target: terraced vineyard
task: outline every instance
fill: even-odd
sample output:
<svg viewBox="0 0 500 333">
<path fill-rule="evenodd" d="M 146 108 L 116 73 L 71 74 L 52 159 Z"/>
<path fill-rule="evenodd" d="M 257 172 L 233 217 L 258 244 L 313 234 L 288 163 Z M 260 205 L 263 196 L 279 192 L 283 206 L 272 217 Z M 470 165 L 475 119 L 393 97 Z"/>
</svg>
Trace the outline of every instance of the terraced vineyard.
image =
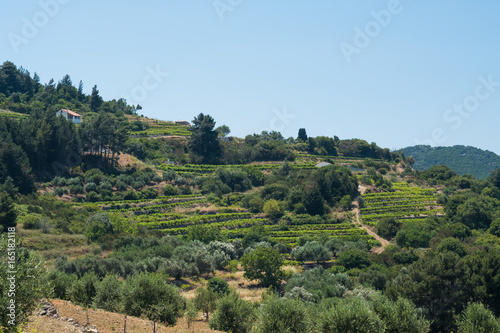
<svg viewBox="0 0 500 333">
<path fill-rule="evenodd" d="M 169 170 L 173 170 L 177 173 L 213 173 L 216 169 L 221 168 L 240 168 L 238 169 L 253 168 L 259 170 L 268 170 L 280 168 L 282 165 L 281 163 L 271 164 L 256 164 L 234 165 L 198 165 L 188 164 L 182 165 L 160 164 L 159 169 L 164 171 Z M 290 167 L 296 169 L 314 169 L 316 168 L 315 164 L 309 164 L 289 163 Z"/>
<path fill-rule="evenodd" d="M 73 204 L 76 206 L 92 208 L 120 214 L 134 225 L 166 234 L 182 236 L 189 232 L 189 228 L 195 225 L 209 225 L 220 229 L 222 234 L 229 239 L 242 238 L 257 225 L 263 225 L 266 232 L 277 241 L 295 246 L 301 236 L 320 236 L 324 235 L 351 240 L 366 239 L 370 245 L 376 240 L 364 230 L 359 228 L 354 224 L 345 219 L 334 220 L 330 223 L 312 224 L 306 221 L 286 226 L 280 225 L 275 221 L 268 219 L 262 214 L 253 214 L 240 207 L 216 207 L 208 202 L 207 198 L 199 193 L 190 195 L 164 196 L 156 199 L 126 200 L 111 202 L 79 203 Z"/>
<path fill-rule="evenodd" d="M 131 135 L 138 136 L 180 136 L 190 136 L 191 134 L 188 127 L 179 125 L 175 123 L 162 122 L 156 123 L 151 124 L 151 127 L 145 130 L 141 131 L 136 131 L 130 132 Z"/>
<path fill-rule="evenodd" d="M 394 218 L 399 220 L 412 219 L 420 219 L 430 215 L 443 214 L 443 207 L 438 204 L 434 189 L 428 189 L 410 186 L 406 183 L 395 183 L 393 186 L 395 192 L 372 193 L 362 195 L 365 207 L 360 209 L 362 219 L 365 224 L 375 226 L 378 220 L 385 218 Z"/>
</svg>

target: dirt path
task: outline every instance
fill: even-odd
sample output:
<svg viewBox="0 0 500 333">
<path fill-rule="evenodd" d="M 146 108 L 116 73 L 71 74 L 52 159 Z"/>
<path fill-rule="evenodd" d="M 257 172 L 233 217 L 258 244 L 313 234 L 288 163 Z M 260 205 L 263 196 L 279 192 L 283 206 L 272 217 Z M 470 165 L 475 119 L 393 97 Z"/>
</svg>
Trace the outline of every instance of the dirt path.
<svg viewBox="0 0 500 333">
<path fill-rule="evenodd" d="M 385 249 L 385 247 L 392 243 L 390 243 L 390 242 L 376 234 L 369 226 L 362 224 L 360 216 L 360 210 L 359 205 L 357 200 L 353 200 L 352 204 L 355 208 L 354 207 L 354 211 L 356 215 L 356 224 L 362 229 L 366 230 L 368 234 L 372 236 L 382 244 L 382 246 L 380 247 L 374 247 L 371 251 L 378 254 L 382 253 Z M 359 191 L 361 195 L 365 193 L 366 189 L 364 186 L 359 185 Z"/>
</svg>

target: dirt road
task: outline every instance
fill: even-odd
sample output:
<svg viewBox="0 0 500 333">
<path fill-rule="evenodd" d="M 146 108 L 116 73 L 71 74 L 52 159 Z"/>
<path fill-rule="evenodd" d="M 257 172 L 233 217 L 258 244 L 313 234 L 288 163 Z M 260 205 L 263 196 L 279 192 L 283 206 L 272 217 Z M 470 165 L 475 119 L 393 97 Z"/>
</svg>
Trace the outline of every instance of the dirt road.
<svg viewBox="0 0 500 333">
<path fill-rule="evenodd" d="M 373 236 L 375 239 L 379 241 L 382 245 L 381 247 L 374 247 L 371 251 L 378 254 L 382 253 L 385 249 L 385 247 L 392 243 L 390 243 L 390 242 L 376 234 L 369 226 L 365 225 L 361 222 L 359 205 L 357 200 L 355 200 L 351 203 L 354 207 L 354 211 L 356 215 L 356 223 L 361 229 L 365 229 L 369 235 Z M 361 194 L 365 194 L 366 188 L 363 186 L 359 185 L 358 189 Z"/>
</svg>

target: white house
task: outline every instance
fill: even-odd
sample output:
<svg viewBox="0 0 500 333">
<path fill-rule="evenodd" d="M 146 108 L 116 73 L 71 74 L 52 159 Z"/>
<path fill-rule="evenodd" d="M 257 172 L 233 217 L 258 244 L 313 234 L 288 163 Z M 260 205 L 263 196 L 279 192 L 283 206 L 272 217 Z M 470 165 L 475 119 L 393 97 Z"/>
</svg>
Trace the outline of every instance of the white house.
<svg viewBox="0 0 500 333">
<path fill-rule="evenodd" d="M 68 120 L 80 125 L 82 116 L 68 109 L 60 109 L 56 114 L 56 116 L 61 116 Z"/>
</svg>

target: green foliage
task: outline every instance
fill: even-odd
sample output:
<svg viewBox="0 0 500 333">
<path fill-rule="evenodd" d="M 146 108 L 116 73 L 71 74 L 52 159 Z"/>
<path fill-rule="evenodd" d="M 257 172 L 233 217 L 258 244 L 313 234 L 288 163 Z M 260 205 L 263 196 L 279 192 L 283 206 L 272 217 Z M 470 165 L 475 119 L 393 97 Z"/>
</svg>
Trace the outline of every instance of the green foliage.
<svg viewBox="0 0 500 333">
<path fill-rule="evenodd" d="M 413 166 L 416 170 L 426 170 L 438 165 L 446 165 L 460 175 L 472 174 L 479 179 L 483 179 L 489 176 L 492 171 L 500 167 L 500 157 L 492 152 L 487 151 L 472 147 L 458 146 L 450 147 L 442 147 L 416 146 L 404 148 L 404 152 L 405 156 L 413 156 L 415 163 Z"/>
<path fill-rule="evenodd" d="M 454 222 L 460 222 L 472 229 L 487 229 L 492 221 L 490 206 L 488 198 L 475 194 L 462 194 L 451 196 L 445 207 L 445 211 L 448 219 Z"/>
<path fill-rule="evenodd" d="M 138 317 L 145 316 L 150 320 L 161 322 L 171 326 L 176 324 L 178 318 L 181 317 L 186 305 L 186 299 L 182 297 L 178 288 L 169 284 L 165 276 L 155 273 L 139 273 L 128 279 L 125 284 L 124 303 L 124 311 L 129 315 Z"/>
<path fill-rule="evenodd" d="M 298 136 L 297 139 L 300 140 L 305 141 L 309 138 L 308 137 L 306 133 L 306 129 L 304 128 L 300 128 L 298 132 Z"/>
<path fill-rule="evenodd" d="M 500 189 L 500 168 L 496 168 L 498 169 L 493 170 L 490 175 L 489 177 L 489 181 L 490 181 L 492 185 L 499 189 Z"/>
<path fill-rule="evenodd" d="M 313 215 L 320 215 L 324 214 L 324 200 L 318 187 L 316 186 L 315 186 L 311 189 L 306 191 L 305 196 L 304 194 L 303 204 L 308 214 Z"/>
<path fill-rule="evenodd" d="M 16 219 L 17 221 L 17 213 L 15 209 L 14 204 L 11 198 L 8 193 L 4 192 L 0 194 L 0 226 L 3 230 L 3 232 L 7 232 L 10 228 L 14 228 L 17 224 Z"/>
<path fill-rule="evenodd" d="M 95 241 L 100 242 L 114 233 L 114 229 L 110 219 L 108 215 L 104 213 L 96 213 L 87 219 L 86 224 L 86 236 L 89 242 Z"/>
<path fill-rule="evenodd" d="M 73 282 L 78 278 L 75 273 L 71 275 L 57 270 L 52 270 L 48 275 L 48 280 L 50 284 L 53 291 L 52 296 L 60 299 L 64 300 L 68 299 L 68 292 Z"/>
<path fill-rule="evenodd" d="M 99 284 L 99 280 L 94 272 L 85 273 L 80 279 L 75 279 L 68 290 L 68 295 L 71 301 L 78 305 L 80 305 L 85 308 L 87 308 L 91 306 L 96 295 L 97 288 Z"/>
<path fill-rule="evenodd" d="M 44 262 L 39 256 L 23 247 L 18 239 L 13 241 L 12 237 L 2 234 L 0 241 L 0 252 L 4 257 L 0 262 L 0 306 L 2 310 L 0 313 L 0 332 L 4 328 L 8 328 L 10 332 L 22 326 L 25 322 L 27 318 L 36 307 L 40 298 L 48 296 L 50 291 L 46 276 L 46 272 Z M 15 310 L 13 313 L 11 300 L 15 300 Z M 8 273 L 13 270 L 17 271 L 16 274 Z M 15 254 L 12 253 L 15 245 Z"/>
<path fill-rule="evenodd" d="M 457 333 L 496 333 L 500 332 L 500 322 L 489 309 L 486 308 L 483 304 L 479 303 L 470 303 L 460 317 L 457 324 L 458 328 Z"/>
<path fill-rule="evenodd" d="M 253 304 L 240 298 L 234 291 L 221 298 L 217 303 L 216 309 L 212 317 L 209 322 L 210 328 L 226 332 L 241 333 L 250 332 L 255 315 L 255 309 Z"/>
<path fill-rule="evenodd" d="M 441 252 L 441 253 L 449 251 L 455 253 L 461 257 L 463 257 L 467 255 L 467 251 L 464 244 L 457 239 L 457 238 L 449 237 L 451 238 L 446 238 L 441 241 L 437 248 L 437 252 Z"/>
<path fill-rule="evenodd" d="M 393 218 L 384 218 L 380 220 L 379 220 L 377 224 L 377 233 L 382 237 L 389 240 L 395 237 L 401 226 L 402 225 Z"/>
<path fill-rule="evenodd" d="M 344 251 L 338 256 L 337 261 L 338 264 L 345 267 L 347 269 L 369 267 L 370 263 L 367 252 L 362 250 L 354 249 Z"/>
<path fill-rule="evenodd" d="M 188 329 L 190 328 L 192 323 L 195 321 L 198 316 L 198 312 L 194 303 L 194 301 L 187 301 L 187 304 L 185 314 L 186 321 L 188 325 Z"/>
<path fill-rule="evenodd" d="M 462 240 L 472 235 L 470 228 L 463 224 L 463 223 L 458 222 L 456 223 L 452 223 L 449 227 L 452 233 L 453 238 L 454 237 Z M 490 224 L 493 225 L 493 224 L 494 223 Z"/>
<path fill-rule="evenodd" d="M 302 288 L 307 292 L 311 294 L 315 302 L 317 302 L 323 299 L 343 296 L 345 292 L 353 287 L 353 282 L 346 274 L 342 273 L 334 274 L 322 268 L 322 266 L 305 271 L 304 273 L 294 275 L 289 279 L 285 285 L 285 296 L 296 288 Z"/>
<path fill-rule="evenodd" d="M 490 225 L 490 229 L 489 227 L 488 232 L 489 233 L 498 237 L 500 237 L 500 218 L 496 218 Z"/>
<path fill-rule="evenodd" d="M 381 296 L 374 300 L 373 305 L 374 310 L 379 316 L 384 323 L 385 327 L 385 332 L 392 333 L 397 333 L 401 332 L 410 333 L 423 333 L 428 332 L 430 325 L 429 321 L 425 319 L 422 309 L 415 308 L 415 306 L 410 300 L 400 297 L 394 302 L 392 302 L 385 297 Z"/>
<path fill-rule="evenodd" d="M 245 272 L 244 276 L 251 280 L 258 280 L 263 286 L 267 287 L 271 286 L 276 287 L 280 285 L 283 275 L 281 268 L 284 262 L 280 253 L 270 247 L 260 246 L 251 252 L 246 254 L 240 259 Z"/>
<path fill-rule="evenodd" d="M 254 329 L 254 331 L 258 333 L 279 332 L 302 333 L 307 332 L 310 327 L 308 320 L 308 314 L 306 306 L 302 301 L 292 299 L 280 298 L 272 296 L 265 300 L 259 311 Z"/>
<path fill-rule="evenodd" d="M 283 208 L 281 204 L 276 200 L 274 199 L 269 199 L 264 205 L 263 209 L 265 214 L 272 219 L 276 219 L 280 218 L 283 214 Z"/>
<path fill-rule="evenodd" d="M 196 295 L 194 299 L 193 299 L 195 307 L 200 311 L 204 313 L 208 322 L 209 320 L 209 313 L 214 311 L 216 309 L 217 301 L 220 295 L 214 291 L 202 287 L 196 288 Z"/>
<path fill-rule="evenodd" d="M 421 223 L 417 222 L 412 223 L 406 222 L 402 230 L 398 231 L 396 237 L 396 241 L 397 245 L 403 247 L 424 248 L 429 247 L 429 243 L 431 238 L 431 235 L 429 231 L 429 226 L 424 222 Z"/>
<path fill-rule="evenodd" d="M 367 301 L 360 298 L 355 298 L 346 300 L 340 299 L 337 303 L 332 306 L 327 308 L 321 312 L 319 322 L 319 332 L 338 333 L 350 332 L 351 333 L 376 333 L 384 331 L 384 323 L 380 318 L 370 307 Z"/>
<path fill-rule="evenodd" d="M 220 230 L 216 227 L 208 225 L 199 224 L 197 225 L 193 225 L 188 228 L 187 239 L 190 240 L 196 240 L 200 241 L 204 243 L 211 243 L 209 242 L 222 239 Z"/>
<path fill-rule="evenodd" d="M 214 129 L 215 125 L 215 121 L 211 116 L 201 113 L 192 121 L 193 125 L 191 129 L 192 133 L 189 143 L 190 152 L 195 159 L 199 158 L 202 164 L 209 164 L 217 162 L 221 155 L 221 148 L 217 137 L 218 133 Z"/>
<path fill-rule="evenodd" d="M 462 312 L 467 296 L 464 292 L 466 289 L 463 279 L 471 279 L 470 277 L 464 278 L 468 275 L 463 262 L 457 254 L 450 252 L 447 252 L 435 255 L 428 255 L 407 267 L 401 270 L 397 278 L 392 281 L 386 292 L 389 297 L 394 300 L 401 296 L 410 300 L 418 307 L 424 307 L 428 313 L 428 318 L 431 322 L 431 327 L 433 332 L 446 331 L 450 331 L 453 324 L 453 314 Z M 439 306 L 429 306 L 429 304 L 439 304 Z"/>
<path fill-rule="evenodd" d="M 226 125 L 222 125 L 218 127 L 215 130 L 218 134 L 224 137 L 227 137 L 230 133 L 231 132 L 229 127 Z"/>
<path fill-rule="evenodd" d="M 307 242 L 304 246 L 300 246 L 296 248 L 292 251 L 292 257 L 299 261 L 315 261 L 318 263 L 326 261 L 331 259 L 332 255 L 325 246 L 315 241 L 310 241 L 312 242 Z"/>
<path fill-rule="evenodd" d="M 122 307 L 123 295 L 123 282 L 118 280 L 118 276 L 114 275 L 109 275 L 101 281 L 98 285 L 96 289 L 96 294 L 93 303 L 95 307 L 111 312 L 120 312 Z"/>
<path fill-rule="evenodd" d="M 220 296 L 222 296 L 228 293 L 229 291 L 229 286 L 227 282 L 219 278 L 211 278 L 207 283 L 207 290 L 211 292 L 213 292 Z"/>
</svg>

